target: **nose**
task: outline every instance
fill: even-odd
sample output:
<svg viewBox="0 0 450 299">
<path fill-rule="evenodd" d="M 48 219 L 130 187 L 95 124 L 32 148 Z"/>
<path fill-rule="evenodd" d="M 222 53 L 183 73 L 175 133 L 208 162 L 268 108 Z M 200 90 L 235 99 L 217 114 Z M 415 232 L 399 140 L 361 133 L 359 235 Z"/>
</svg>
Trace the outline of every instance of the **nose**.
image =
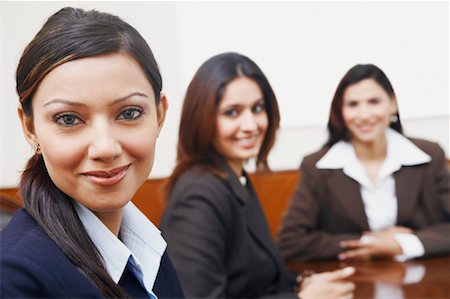
<svg viewBox="0 0 450 299">
<path fill-rule="evenodd" d="M 243 114 L 242 113 L 241 129 L 245 131 L 252 131 L 257 130 L 257 123 L 255 117 L 255 115 L 251 112 L 253 111 L 245 110 Z"/>
<path fill-rule="evenodd" d="M 364 120 L 365 119 L 369 118 L 371 114 L 370 109 L 367 105 L 359 105 L 358 114 L 359 118 Z"/>
<path fill-rule="evenodd" d="M 106 124 L 96 124 L 92 131 L 91 142 L 88 149 L 88 154 L 89 158 L 94 160 L 108 163 L 112 161 L 121 155 L 122 151 L 122 147 L 119 141 L 115 135 L 110 125 Z"/>
</svg>

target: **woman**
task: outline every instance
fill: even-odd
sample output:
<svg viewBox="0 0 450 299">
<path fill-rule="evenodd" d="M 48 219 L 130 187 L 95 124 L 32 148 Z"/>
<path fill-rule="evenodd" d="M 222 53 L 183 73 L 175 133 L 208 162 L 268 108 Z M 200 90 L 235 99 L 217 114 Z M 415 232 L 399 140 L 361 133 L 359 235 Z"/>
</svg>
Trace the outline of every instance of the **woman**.
<svg viewBox="0 0 450 299">
<path fill-rule="evenodd" d="M 166 244 L 159 231 L 130 201 L 137 190 L 146 179 L 152 167 L 156 139 L 163 124 L 168 101 L 161 93 L 161 76 L 151 50 L 145 41 L 135 29 L 117 17 L 106 13 L 70 8 L 64 8 L 52 15 L 24 51 L 17 70 L 17 91 L 20 99 L 19 114 L 25 136 L 35 151 L 22 175 L 19 188 L 26 208 L 19 211 L 1 233 L 1 268 L 0 297 L 14 298 L 174 298 L 183 296 L 176 274 L 165 252 Z"/>
<path fill-rule="evenodd" d="M 271 237 L 261 206 L 243 167 L 246 161 L 256 157 L 257 169 L 267 169 L 267 157 L 275 139 L 275 133 L 279 124 L 279 114 L 275 95 L 265 76 L 256 64 L 245 56 L 235 53 L 225 53 L 210 58 L 197 71 L 188 88 L 184 102 L 180 125 L 177 163 L 168 185 L 169 196 L 168 203 L 161 222 L 161 229 L 169 244 L 168 248 L 187 298 L 252 298 L 266 296 L 296 298 L 294 290 L 296 286 L 295 276 L 282 267 L 283 260 Z M 300 292 L 301 298 L 317 298 L 326 295 L 330 298 L 351 298 L 353 284 L 337 282 L 352 273 L 352 268 L 344 270 L 315 276 L 310 280 L 320 280 L 324 283 L 311 283 Z"/>
<path fill-rule="evenodd" d="M 338 86 L 332 102 L 328 125 L 329 140 L 321 150 L 304 158 L 300 168 L 301 180 L 284 218 L 278 239 L 282 251 L 290 261 L 332 258 L 343 260 L 366 260 L 378 257 L 384 257 L 402 260 L 418 257 L 450 253 L 450 242 L 448 235 L 450 228 L 450 181 L 443 150 L 435 143 L 403 136 L 395 94 L 390 82 L 382 70 L 371 64 L 354 66 L 344 76 Z"/>
</svg>

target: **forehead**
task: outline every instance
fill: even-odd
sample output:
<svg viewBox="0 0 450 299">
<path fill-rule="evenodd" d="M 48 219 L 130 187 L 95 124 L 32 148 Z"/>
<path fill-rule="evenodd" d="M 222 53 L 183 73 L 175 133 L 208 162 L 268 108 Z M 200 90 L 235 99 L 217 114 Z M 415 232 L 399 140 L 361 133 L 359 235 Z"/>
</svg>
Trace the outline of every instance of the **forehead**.
<svg viewBox="0 0 450 299">
<path fill-rule="evenodd" d="M 252 104 L 257 101 L 263 99 L 263 94 L 257 82 L 252 79 L 245 77 L 238 77 L 227 84 L 224 94 L 220 103 L 220 106 L 235 105 L 241 105 Z"/>
<path fill-rule="evenodd" d="M 343 100 L 354 100 L 371 98 L 376 97 L 390 97 L 380 84 L 373 79 L 365 79 L 359 82 L 348 86 L 345 90 L 343 94 Z"/>
<path fill-rule="evenodd" d="M 108 98 L 116 98 L 133 91 L 139 91 L 147 93 L 154 98 L 153 90 L 151 85 L 139 64 L 132 58 L 128 55 L 121 53 L 114 53 L 112 54 L 102 55 L 78 59 L 67 62 L 57 67 L 47 74 L 40 84 L 32 101 L 49 101 L 55 97 L 73 101 L 96 100 Z"/>
</svg>

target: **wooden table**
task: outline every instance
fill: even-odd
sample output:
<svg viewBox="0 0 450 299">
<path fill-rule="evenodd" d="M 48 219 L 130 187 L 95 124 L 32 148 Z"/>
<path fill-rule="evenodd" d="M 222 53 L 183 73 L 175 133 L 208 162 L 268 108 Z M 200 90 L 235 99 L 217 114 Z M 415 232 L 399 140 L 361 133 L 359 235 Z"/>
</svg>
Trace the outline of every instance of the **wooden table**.
<svg viewBox="0 0 450 299">
<path fill-rule="evenodd" d="M 356 268 L 356 272 L 351 279 L 356 284 L 355 298 L 396 299 L 418 298 L 425 299 L 450 299 L 450 256 L 442 256 L 413 260 L 402 263 L 389 260 L 380 260 L 365 262 L 359 262 L 345 263 L 337 261 L 319 261 L 288 264 L 288 267 L 298 272 L 305 270 L 312 270 L 316 272 L 330 271 L 347 266 L 352 266 Z"/>
</svg>

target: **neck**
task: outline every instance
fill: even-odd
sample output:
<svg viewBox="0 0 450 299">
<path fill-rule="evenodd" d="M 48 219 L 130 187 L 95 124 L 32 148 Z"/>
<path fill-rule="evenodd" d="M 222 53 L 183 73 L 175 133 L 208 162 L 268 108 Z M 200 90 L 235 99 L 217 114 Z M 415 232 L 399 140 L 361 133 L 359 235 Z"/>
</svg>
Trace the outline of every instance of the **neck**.
<svg viewBox="0 0 450 299">
<path fill-rule="evenodd" d="M 369 143 L 359 142 L 356 140 L 352 140 L 352 144 L 355 150 L 355 152 L 358 158 L 363 161 L 376 161 L 385 160 L 387 153 L 387 142 L 384 134 L 383 137 L 378 140 Z"/>
<path fill-rule="evenodd" d="M 240 161 L 236 161 L 228 160 L 227 162 L 229 166 L 230 166 L 233 171 L 234 172 L 235 172 L 238 177 L 242 175 L 243 167 L 243 163 Z"/>
<path fill-rule="evenodd" d="M 94 213 L 100 220 L 114 235 L 118 237 L 120 229 L 122 218 L 123 213 L 121 208 L 120 210 L 118 210 L 107 212 L 102 212 L 100 213 L 93 211 Z"/>
</svg>

